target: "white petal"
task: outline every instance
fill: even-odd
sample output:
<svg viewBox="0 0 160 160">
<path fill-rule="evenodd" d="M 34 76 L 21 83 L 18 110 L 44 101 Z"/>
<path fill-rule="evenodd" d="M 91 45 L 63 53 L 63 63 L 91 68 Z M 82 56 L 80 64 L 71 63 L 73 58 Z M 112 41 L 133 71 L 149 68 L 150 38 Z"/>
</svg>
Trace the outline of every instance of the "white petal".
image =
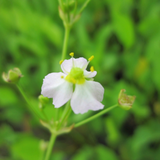
<svg viewBox="0 0 160 160">
<path fill-rule="evenodd" d="M 95 71 L 91 72 L 86 70 L 84 70 L 84 76 L 87 78 L 92 78 L 96 76 L 97 72 Z"/>
<path fill-rule="evenodd" d="M 75 67 L 86 69 L 88 63 L 86 59 L 82 57 L 75 59 L 73 57 L 74 61 L 74 67 Z M 83 67 L 84 67 L 85 68 L 83 68 Z"/>
<path fill-rule="evenodd" d="M 61 63 L 61 68 L 63 72 L 67 74 L 71 71 L 72 67 L 76 67 L 86 69 L 87 65 L 87 63 L 88 63 L 86 59 L 82 57 L 76 59 L 75 58 L 71 58 L 68 60 L 64 60 L 62 64 Z"/>
<path fill-rule="evenodd" d="M 82 85 L 76 85 L 75 90 L 71 99 L 71 105 L 72 109 L 76 114 L 80 113 L 82 114 L 88 111 L 89 110 L 96 110 L 103 109 L 104 105 L 101 103 L 100 102 L 102 101 L 104 92 L 104 88 L 102 87 L 100 83 L 92 81 L 84 81 L 86 82 Z"/>
<path fill-rule="evenodd" d="M 61 68 L 64 73 L 68 74 L 71 70 L 72 66 L 73 68 L 72 58 L 68 59 L 70 60 L 64 60 L 61 65 Z"/>
<path fill-rule="evenodd" d="M 53 98 L 53 103 L 57 109 L 63 105 L 71 98 L 73 90 L 73 84 L 65 80 L 65 74 L 61 72 L 58 73 L 51 73 L 46 76 L 45 77 L 43 81 L 43 84 L 41 89 L 41 93 L 44 97 Z M 64 78 L 61 78 L 62 75 Z"/>
</svg>

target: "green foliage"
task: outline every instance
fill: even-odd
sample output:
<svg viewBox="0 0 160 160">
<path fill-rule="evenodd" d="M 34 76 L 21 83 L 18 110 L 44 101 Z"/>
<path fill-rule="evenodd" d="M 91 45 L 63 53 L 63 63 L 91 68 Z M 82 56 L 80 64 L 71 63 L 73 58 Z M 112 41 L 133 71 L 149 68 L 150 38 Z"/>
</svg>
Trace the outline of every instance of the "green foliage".
<svg viewBox="0 0 160 160">
<path fill-rule="evenodd" d="M 26 160 L 32 160 L 39 159 L 41 158 L 41 154 L 42 154 L 40 150 L 40 146 L 39 148 L 40 143 L 39 140 L 34 137 L 26 135 L 19 135 L 19 137 L 17 141 L 13 146 L 12 144 L 11 151 L 12 155 L 14 159 L 18 159 L 18 158 Z"/>
<path fill-rule="evenodd" d="M 61 136 L 57 140 L 51 156 L 51 160 L 61 160 L 65 159 L 78 160 L 107 160 L 160 160 L 160 154 L 160 76 L 159 72 L 160 68 L 160 4 L 159 0 L 154 0 L 150 1 L 144 0 L 135 1 L 131 0 L 107 0 L 103 1 L 91 1 L 82 14 L 80 19 L 73 26 L 69 40 L 69 44 L 68 53 L 74 52 L 76 57 L 82 56 L 88 59 L 92 55 L 96 56 L 91 63 L 97 72 L 95 80 L 100 82 L 105 88 L 105 92 L 103 102 L 105 108 L 116 103 L 118 98 L 118 94 L 121 89 L 126 89 L 128 95 L 136 95 L 136 100 L 131 110 L 125 111 L 120 108 L 116 108 L 105 115 L 79 128 L 74 129 L 71 133 Z M 10 69 L 17 67 L 21 70 L 23 76 L 20 82 L 34 107 L 35 111 L 44 116 L 38 107 L 38 97 L 41 91 L 41 87 L 43 79 L 48 73 L 60 70 L 59 62 L 61 59 L 64 31 L 63 24 L 58 15 L 58 1 L 54 0 L 43 0 L 39 1 L 35 0 L 30 1 L 26 0 L 0 0 L 0 73 L 5 72 Z M 0 159 L 5 160 L 39 160 L 43 158 L 43 153 L 40 149 L 40 139 L 49 140 L 49 134 L 29 112 L 23 99 L 14 85 L 10 84 L 6 84 L 0 78 Z M 96 113 L 95 112 L 90 111 L 82 115 L 74 115 L 72 112 L 70 122 L 78 122 Z M 44 112 L 48 117 L 49 120 L 56 116 L 56 110 L 53 106 L 50 99 L 50 105 L 44 108 Z M 82 5 L 85 0 L 78 0 L 78 6 Z M 64 109 L 62 107 L 60 112 Z"/>
</svg>

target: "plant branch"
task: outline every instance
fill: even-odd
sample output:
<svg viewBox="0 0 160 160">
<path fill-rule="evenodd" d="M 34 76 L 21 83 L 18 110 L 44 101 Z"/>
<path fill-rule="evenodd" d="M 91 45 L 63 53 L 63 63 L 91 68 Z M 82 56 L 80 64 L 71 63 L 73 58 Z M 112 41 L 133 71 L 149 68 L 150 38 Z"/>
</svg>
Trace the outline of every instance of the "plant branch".
<svg viewBox="0 0 160 160">
<path fill-rule="evenodd" d="M 82 12 L 90 1 L 91 0 L 86 0 L 85 2 L 79 11 L 77 15 L 82 13 Z"/>
<path fill-rule="evenodd" d="M 118 106 L 118 104 L 116 104 L 112 106 L 108 108 L 107 108 L 104 110 L 94 115 L 93 116 L 86 119 L 74 125 L 75 129 L 76 128 L 80 126 L 93 120 L 96 118 L 97 118 L 106 113 L 114 108 Z"/>
<path fill-rule="evenodd" d="M 30 112 L 35 116 L 33 117 L 37 117 L 36 118 L 39 122 L 39 119 L 45 120 L 41 117 L 43 116 L 39 116 L 41 115 L 37 113 L 36 112 L 33 108 L 33 107 L 30 103 L 30 102 L 24 92 L 21 87 L 17 84 L 18 85 L 16 85 L 19 91 L 28 105 L 27 104 L 29 111 L 30 109 Z"/>
<path fill-rule="evenodd" d="M 62 56 L 62 60 L 64 60 L 66 56 L 68 43 L 69 35 L 70 31 L 70 27 L 69 26 L 65 26 L 65 33 L 63 45 Z"/>
<path fill-rule="evenodd" d="M 44 160 L 49 160 L 51 153 L 53 147 L 56 139 L 56 135 L 52 133 L 51 136 L 48 146 L 45 158 Z"/>
</svg>

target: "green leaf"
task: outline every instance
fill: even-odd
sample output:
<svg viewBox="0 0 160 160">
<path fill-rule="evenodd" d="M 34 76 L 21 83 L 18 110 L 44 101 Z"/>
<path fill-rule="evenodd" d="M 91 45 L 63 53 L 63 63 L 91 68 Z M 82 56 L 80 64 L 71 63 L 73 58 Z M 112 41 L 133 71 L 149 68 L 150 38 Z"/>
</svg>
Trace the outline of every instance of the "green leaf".
<svg viewBox="0 0 160 160">
<path fill-rule="evenodd" d="M 61 151 L 62 152 L 59 151 L 57 152 L 55 152 L 52 154 L 50 159 L 53 160 L 61 160 L 65 159 L 65 152 Z"/>
<path fill-rule="evenodd" d="M 143 36 L 150 38 L 150 36 L 155 35 L 156 35 L 159 30 L 160 26 L 159 20 L 159 16 L 160 10 L 159 3 L 155 3 L 155 5 L 152 1 L 149 8 L 148 6 L 148 9 L 146 9 L 146 12 L 144 17 L 140 22 L 138 26 L 137 24 L 138 30 Z"/>
<path fill-rule="evenodd" d="M 160 127 L 159 129 L 160 124 L 159 121 L 155 120 L 151 120 L 142 126 L 137 127 L 137 128 L 133 136 L 129 139 L 128 144 L 129 149 L 131 150 L 132 158 L 134 160 L 138 160 L 145 159 L 149 157 L 155 157 L 154 152 L 151 152 L 151 145 L 158 142 L 160 138 Z M 155 150 L 155 148 L 152 149 Z"/>
<path fill-rule="evenodd" d="M 12 124 L 14 124 L 18 125 L 19 124 L 20 126 L 24 118 L 24 112 L 23 108 L 19 108 L 15 106 L 16 107 L 12 106 L 11 107 L 7 107 L 3 112 L 3 114 L 2 114 L 0 119 L 5 120 L 6 120 Z"/>
<path fill-rule="evenodd" d="M 105 128 L 107 136 L 106 137 L 106 141 L 112 146 L 116 144 L 119 140 L 120 138 L 120 134 L 118 129 L 112 117 L 111 116 L 107 116 L 109 117 L 106 117 L 105 122 Z"/>
<path fill-rule="evenodd" d="M 94 156 L 93 157 L 93 152 L 92 147 L 87 146 L 83 146 L 83 148 L 76 153 L 73 157 L 72 160 L 89 160 L 93 158 Z"/>
<path fill-rule="evenodd" d="M 32 136 L 27 135 L 23 134 L 25 135 L 20 136 L 16 143 L 11 146 L 11 151 L 12 155 L 15 159 L 30 160 L 39 160 L 41 158 L 41 154 L 40 147 L 39 148 L 40 143 L 39 139 L 36 138 Z"/>
<path fill-rule="evenodd" d="M 153 81 L 159 91 L 160 91 L 160 76 L 159 71 L 160 65 L 159 61 L 160 57 L 160 42 L 159 35 L 160 37 L 160 33 L 159 31 L 156 35 L 151 38 L 150 39 L 147 45 L 146 50 L 146 56 L 152 67 L 151 70 L 152 72 L 151 73 Z"/>
<path fill-rule="evenodd" d="M 112 150 L 104 146 L 100 145 L 95 148 L 97 155 L 97 160 L 107 160 L 105 159 L 112 160 L 118 160 L 118 158 L 115 152 Z"/>
<path fill-rule="evenodd" d="M 12 105 L 16 103 L 17 102 L 17 98 L 14 92 L 11 88 L 7 87 L 0 87 L 0 106 L 2 107 L 7 105 L 11 105 L 12 103 Z"/>
<path fill-rule="evenodd" d="M 15 141 L 17 136 L 16 135 L 12 128 L 8 125 L 7 124 L 3 124 L 0 128 L 0 146 L 4 146 L 2 145 L 6 144 L 10 145 L 8 144 L 13 144 Z"/>
<path fill-rule="evenodd" d="M 133 45 L 135 41 L 135 36 L 133 23 L 131 18 L 128 16 L 127 15 L 115 12 L 113 12 L 113 23 L 115 32 L 118 38 L 121 42 L 126 48 L 130 48 Z"/>
</svg>

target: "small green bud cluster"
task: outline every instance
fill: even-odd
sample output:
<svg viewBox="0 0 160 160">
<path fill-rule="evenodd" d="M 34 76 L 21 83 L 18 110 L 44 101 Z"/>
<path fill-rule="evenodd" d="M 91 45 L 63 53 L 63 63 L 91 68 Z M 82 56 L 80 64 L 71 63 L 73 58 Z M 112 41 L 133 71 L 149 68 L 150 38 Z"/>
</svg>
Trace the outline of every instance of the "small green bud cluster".
<svg viewBox="0 0 160 160">
<path fill-rule="evenodd" d="M 61 18 L 63 22 L 65 27 L 69 27 L 70 28 L 73 24 L 74 23 L 80 18 L 80 14 L 76 14 L 77 5 L 77 1 L 75 0 L 70 0 L 66 1 L 62 0 L 59 0 L 59 12 L 60 18 Z"/>
<path fill-rule="evenodd" d="M 22 74 L 19 68 L 16 68 L 9 70 L 8 73 L 3 72 L 2 77 L 5 82 L 10 83 L 17 83 L 19 81 L 22 76 Z"/>
<path fill-rule="evenodd" d="M 45 97 L 42 95 L 41 94 L 38 98 L 39 100 L 39 108 L 42 109 L 43 109 L 48 102 L 49 102 L 49 98 Z"/>
<path fill-rule="evenodd" d="M 63 2 L 63 6 L 62 4 L 63 8 L 63 11 L 66 13 L 70 12 L 74 10 L 76 4 L 75 0 L 71 0 L 67 3 L 68 2 Z"/>
<path fill-rule="evenodd" d="M 121 90 L 118 97 L 118 101 L 119 107 L 123 108 L 121 109 L 127 110 L 131 109 L 136 97 L 135 96 L 131 96 L 127 95 L 123 92 L 125 92 L 125 89 L 121 89 Z"/>
</svg>

